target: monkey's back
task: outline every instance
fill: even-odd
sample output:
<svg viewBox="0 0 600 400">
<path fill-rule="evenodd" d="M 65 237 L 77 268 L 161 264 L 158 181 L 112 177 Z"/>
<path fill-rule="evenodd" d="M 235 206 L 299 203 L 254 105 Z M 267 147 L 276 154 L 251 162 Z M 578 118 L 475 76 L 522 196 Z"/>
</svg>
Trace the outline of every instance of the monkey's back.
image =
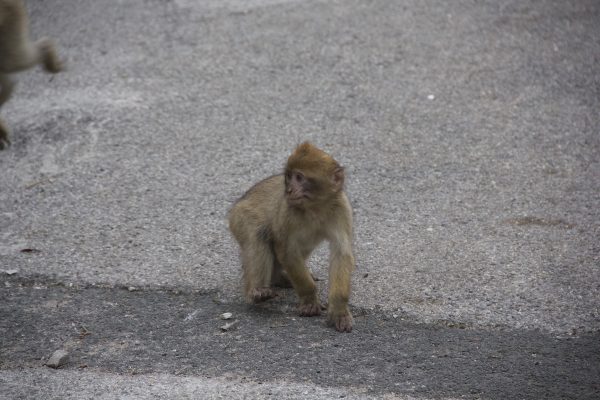
<svg viewBox="0 0 600 400">
<path fill-rule="evenodd" d="M 273 223 L 273 219 L 284 200 L 284 193 L 285 187 L 283 174 L 279 174 L 267 178 L 257 183 L 248 190 L 233 206 L 230 210 L 228 216 L 230 229 L 237 241 L 241 244 L 247 243 L 248 239 L 257 234 L 256 229 L 250 230 L 250 227 L 259 227 L 263 229 L 270 230 Z"/>
</svg>

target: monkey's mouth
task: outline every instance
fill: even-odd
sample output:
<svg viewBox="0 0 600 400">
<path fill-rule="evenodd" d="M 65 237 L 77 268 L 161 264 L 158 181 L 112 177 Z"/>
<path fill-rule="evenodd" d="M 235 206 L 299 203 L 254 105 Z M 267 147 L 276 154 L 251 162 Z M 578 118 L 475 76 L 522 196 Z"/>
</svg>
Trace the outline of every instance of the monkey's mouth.
<svg viewBox="0 0 600 400">
<path fill-rule="evenodd" d="M 298 196 L 293 196 L 295 197 L 289 196 L 288 199 L 288 203 L 292 205 L 299 205 L 303 203 L 304 201 L 308 199 L 308 196 L 304 195 L 300 195 Z"/>
</svg>

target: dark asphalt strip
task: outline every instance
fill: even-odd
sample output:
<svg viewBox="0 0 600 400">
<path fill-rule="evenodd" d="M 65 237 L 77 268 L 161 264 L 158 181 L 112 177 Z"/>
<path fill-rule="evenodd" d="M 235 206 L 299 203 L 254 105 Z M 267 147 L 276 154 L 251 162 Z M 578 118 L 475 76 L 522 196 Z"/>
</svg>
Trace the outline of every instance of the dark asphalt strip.
<svg viewBox="0 0 600 400">
<path fill-rule="evenodd" d="M 133 290 L 105 287 L 76 287 L 5 277 L 0 290 L 0 369 L 42 367 L 46 358 L 59 348 L 69 350 L 71 357 L 66 369 L 95 370 L 127 374 L 162 373 L 205 377 L 230 376 L 247 377 L 261 382 L 281 379 L 327 386 L 362 386 L 372 393 L 392 392 L 420 397 L 457 397 L 496 399 L 519 398 L 593 399 L 600 395 L 600 336 L 598 332 L 581 333 L 568 338 L 541 332 L 494 329 L 457 328 L 462 324 L 422 324 L 397 318 L 380 311 L 374 312 L 355 309 L 355 330 L 350 334 L 339 334 L 325 325 L 323 317 L 301 318 L 294 313 L 292 294 L 284 293 L 281 298 L 257 307 L 250 307 L 240 303 L 222 303 L 217 293 L 181 292 L 170 290 Z M 232 330 L 224 332 L 220 328 L 227 323 L 219 315 L 230 311 L 237 322 Z"/>
</svg>

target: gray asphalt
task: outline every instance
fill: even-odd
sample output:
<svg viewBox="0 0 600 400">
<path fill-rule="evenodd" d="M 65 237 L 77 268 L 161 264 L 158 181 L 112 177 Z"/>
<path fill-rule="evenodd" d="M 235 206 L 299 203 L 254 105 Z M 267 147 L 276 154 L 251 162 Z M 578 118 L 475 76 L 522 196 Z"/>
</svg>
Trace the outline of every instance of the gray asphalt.
<svg viewBox="0 0 600 400">
<path fill-rule="evenodd" d="M 403 316 L 389 317 L 383 312 L 354 309 L 356 324 L 353 334 L 339 334 L 326 326 L 321 318 L 299 318 L 289 305 L 293 300 L 292 295 L 257 307 L 250 307 L 237 303 L 224 303 L 213 293 L 156 290 L 132 291 L 127 288 L 87 287 L 67 287 L 41 277 L 37 279 L 9 279 L 10 289 L 4 289 L 1 300 L 4 317 L 0 326 L 7 342 L 0 360 L 0 370 L 10 374 L 0 374 L 0 382 L 26 398 L 40 398 L 47 389 L 37 380 L 23 384 L 14 369 L 33 370 L 38 374 L 47 358 L 44 350 L 60 344 L 71 356 L 67 369 L 77 375 L 87 370 L 127 376 L 145 376 L 162 373 L 170 376 L 241 379 L 258 384 L 273 382 L 298 382 L 328 388 L 354 388 L 334 395 L 329 393 L 322 398 L 341 397 L 345 395 L 385 396 L 395 392 L 419 397 L 448 398 L 460 397 L 497 399 L 520 398 L 596 398 L 600 387 L 600 338 L 598 334 L 583 334 L 576 337 L 552 337 L 536 331 L 509 331 L 470 329 L 454 324 L 425 324 L 407 320 Z M 225 312 L 232 313 L 233 328 L 223 334 L 221 327 L 228 322 L 219 318 Z M 286 391 L 269 389 L 273 398 L 286 397 Z M 228 389 L 226 385 L 218 392 L 227 398 Z M 106 382 L 92 386 L 103 388 Z M 71 398 L 81 398 L 78 391 Z"/>
<path fill-rule="evenodd" d="M 182 0 L 28 2 L 34 36 L 53 36 L 67 61 L 68 71 L 52 76 L 35 69 L 21 74 L 14 96 L 0 111 L 11 131 L 13 145 L 0 156 L 0 398 L 170 398 L 335 398 L 597 398 L 600 352 L 600 4 L 596 1 L 384 1 Z M 353 333 L 343 336 L 326 327 L 322 318 L 297 318 L 291 291 L 261 307 L 246 307 L 239 293 L 240 268 L 237 249 L 226 228 L 225 215 L 232 202 L 254 182 L 279 171 L 293 146 L 309 139 L 335 156 L 347 168 L 347 191 L 354 209 L 357 269 L 350 303 L 357 322 Z M 327 251 L 323 246 L 309 262 L 324 297 L 327 289 Z M 70 362 L 58 371 L 44 366 L 45 359 L 60 348 L 70 351 Z M 231 331 L 221 332 L 221 313 L 232 312 L 237 323 Z"/>
</svg>

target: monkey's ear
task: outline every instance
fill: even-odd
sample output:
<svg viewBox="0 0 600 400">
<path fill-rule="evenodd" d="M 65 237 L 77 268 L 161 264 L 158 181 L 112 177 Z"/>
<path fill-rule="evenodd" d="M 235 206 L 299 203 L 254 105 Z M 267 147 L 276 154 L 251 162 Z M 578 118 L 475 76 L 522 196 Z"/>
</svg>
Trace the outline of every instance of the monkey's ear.
<svg viewBox="0 0 600 400">
<path fill-rule="evenodd" d="M 336 191 L 342 190 L 343 188 L 345 176 L 343 167 L 338 166 L 334 171 L 332 177 L 332 182 Z"/>
</svg>

